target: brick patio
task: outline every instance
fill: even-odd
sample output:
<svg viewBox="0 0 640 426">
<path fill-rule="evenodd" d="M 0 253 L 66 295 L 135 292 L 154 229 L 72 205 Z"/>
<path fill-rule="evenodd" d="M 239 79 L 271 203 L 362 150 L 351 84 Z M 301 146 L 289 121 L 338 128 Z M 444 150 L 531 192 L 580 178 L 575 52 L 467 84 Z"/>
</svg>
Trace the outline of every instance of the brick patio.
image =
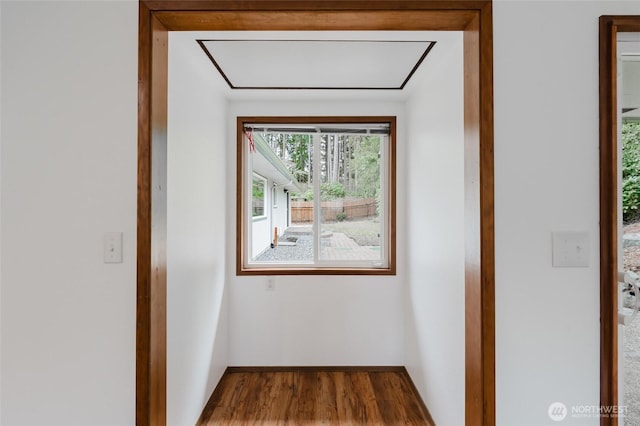
<svg viewBox="0 0 640 426">
<path fill-rule="evenodd" d="M 360 246 L 352 239 L 348 237 L 343 233 L 334 232 L 331 236 L 323 236 L 323 240 L 321 256 L 321 260 L 380 260 L 380 247 L 376 246 Z"/>
</svg>

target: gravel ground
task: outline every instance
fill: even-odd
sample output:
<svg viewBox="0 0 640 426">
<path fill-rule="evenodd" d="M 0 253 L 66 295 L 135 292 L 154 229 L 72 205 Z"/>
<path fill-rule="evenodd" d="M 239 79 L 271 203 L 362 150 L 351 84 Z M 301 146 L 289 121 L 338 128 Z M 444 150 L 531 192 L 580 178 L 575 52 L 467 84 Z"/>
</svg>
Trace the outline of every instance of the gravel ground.
<svg viewBox="0 0 640 426">
<path fill-rule="evenodd" d="M 640 316 L 636 316 L 633 322 L 628 326 L 624 327 L 624 403 L 627 407 L 627 411 L 625 421 L 625 426 L 640 426 Z"/>
<path fill-rule="evenodd" d="M 624 328 L 624 403 L 627 407 L 627 411 L 624 426 L 640 426 L 640 314 L 634 318 L 632 323 Z M 624 269 L 640 273 L 640 246 L 632 246 L 624 248 Z M 625 226 L 624 233 L 640 233 L 640 223 Z"/>
<path fill-rule="evenodd" d="M 279 241 L 286 241 L 290 239 L 297 239 L 296 244 L 292 246 L 280 245 L 276 247 L 266 249 L 256 257 L 257 261 L 273 262 L 284 261 L 313 261 L 313 234 L 289 234 L 285 232 L 280 238 Z M 323 246 L 330 244 L 328 240 L 323 238 L 321 242 Z"/>
<path fill-rule="evenodd" d="M 284 246 L 280 245 L 274 248 L 268 248 L 258 255 L 255 260 L 268 262 L 275 261 L 313 261 L 313 235 L 309 232 L 297 230 L 290 233 L 286 232 L 280 237 L 280 241 L 285 241 L 289 238 L 297 238 L 297 242 L 296 246 Z M 361 221 L 348 221 L 322 224 L 322 232 L 332 232 L 343 233 L 353 240 L 360 246 L 380 246 L 380 224 L 372 220 L 363 220 Z M 330 245 L 330 239 L 322 239 L 322 245 Z"/>
<path fill-rule="evenodd" d="M 268 248 L 256 257 L 256 261 L 313 261 L 313 236 L 309 234 L 310 235 L 296 235 L 297 241 L 295 246 L 287 246 L 279 245 L 273 248 Z M 281 236 L 281 240 L 285 242 L 288 238 L 292 238 L 294 237 L 285 233 Z"/>
</svg>

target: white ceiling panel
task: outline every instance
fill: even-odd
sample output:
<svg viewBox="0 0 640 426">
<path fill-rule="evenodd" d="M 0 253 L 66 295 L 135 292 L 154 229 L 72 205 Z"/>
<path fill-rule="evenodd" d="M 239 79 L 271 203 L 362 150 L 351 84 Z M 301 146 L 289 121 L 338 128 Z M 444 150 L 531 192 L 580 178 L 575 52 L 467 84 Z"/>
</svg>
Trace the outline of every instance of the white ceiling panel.
<svg viewBox="0 0 640 426">
<path fill-rule="evenodd" d="M 304 40 L 259 40 L 219 39 L 197 41 L 230 87 L 234 89 L 402 89 L 420 65 L 435 43 L 431 41 L 409 40 L 322 40 L 315 39 Z"/>
</svg>

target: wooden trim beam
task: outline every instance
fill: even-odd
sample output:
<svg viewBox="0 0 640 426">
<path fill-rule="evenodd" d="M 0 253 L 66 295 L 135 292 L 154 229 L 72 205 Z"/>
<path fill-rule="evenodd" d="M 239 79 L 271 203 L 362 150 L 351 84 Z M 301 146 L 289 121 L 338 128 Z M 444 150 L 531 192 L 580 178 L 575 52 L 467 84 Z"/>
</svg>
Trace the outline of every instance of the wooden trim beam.
<svg viewBox="0 0 640 426">
<path fill-rule="evenodd" d="M 179 12 L 236 11 L 324 11 L 328 10 L 335 11 L 352 11 L 369 10 L 382 11 L 405 10 L 415 10 L 438 11 L 442 10 L 465 11 L 474 11 L 482 9 L 489 0 L 375 0 L 327 0 L 308 2 L 297 0 L 246 0 L 241 2 L 234 0 L 143 0 L 146 6 L 151 10 L 158 12 L 162 11 Z"/>
<path fill-rule="evenodd" d="M 136 322 L 136 425 L 149 425 L 150 367 L 149 357 L 151 352 L 149 329 L 150 325 L 150 306 L 149 302 L 151 262 L 151 202 L 150 171 L 151 167 L 150 148 L 151 131 L 150 126 L 150 109 L 151 95 L 150 91 L 151 65 L 151 15 L 149 9 L 141 2 L 139 8 L 138 117 L 138 183 L 137 216 L 137 297 Z"/>
<path fill-rule="evenodd" d="M 491 4 L 487 4 L 483 13 L 477 16 L 464 31 L 464 50 L 465 172 L 465 313 L 466 405 L 466 425 L 484 425 L 495 424 L 495 307 L 494 212 L 493 139 L 493 70 Z"/>
<path fill-rule="evenodd" d="M 373 10 L 359 10 L 355 11 L 261 11 L 249 14 L 241 11 L 223 11 L 207 12 L 199 11 L 178 13 L 174 12 L 160 12 L 156 14 L 161 22 L 171 31 L 208 31 L 214 29 L 220 31 L 241 31 L 250 28 L 273 31 L 302 30 L 298 22 L 305 22 L 304 31 L 310 31 L 393 30 L 424 30 L 425 26 L 434 31 L 445 31 L 463 28 L 473 19 L 474 14 L 470 12 L 448 11 L 419 11 L 414 10 L 402 11 L 387 11 L 383 13 Z"/>
<path fill-rule="evenodd" d="M 139 15 L 139 50 L 138 161 L 137 285 L 136 366 L 136 425 L 160 425 L 166 423 L 166 234 L 167 118 L 168 32 L 144 4 L 140 2 Z"/>
<path fill-rule="evenodd" d="M 614 107 L 609 110 L 610 106 L 616 105 L 616 55 L 615 51 L 616 41 L 615 33 L 610 20 L 601 18 L 600 23 L 600 151 L 600 291 L 601 304 L 600 309 L 601 326 L 600 333 L 601 342 L 600 347 L 601 366 L 600 373 L 600 396 L 601 406 L 618 405 L 618 349 L 617 296 L 618 242 L 617 243 L 618 225 L 617 196 L 618 192 L 617 175 L 617 115 Z M 617 424 L 617 419 L 601 419 L 601 425 L 613 426 Z"/>
<path fill-rule="evenodd" d="M 640 16 L 601 16 L 599 22 L 599 80 L 600 114 L 599 135 L 600 139 L 599 174 L 600 187 L 599 191 L 600 205 L 600 344 L 600 405 L 604 407 L 618 406 L 618 277 L 618 196 L 619 191 L 618 178 L 618 128 L 617 71 L 617 32 L 640 32 Z M 602 416 L 600 422 L 601 426 L 617 426 L 619 420 L 615 417 L 609 418 Z"/>
<path fill-rule="evenodd" d="M 482 413 L 482 421 L 477 425 L 495 425 L 495 262 L 494 165 L 494 135 L 493 80 L 493 26 L 492 3 L 486 3 L 479 17 L 480 56 L 479 83 L 480 101 L 480 133 L 479 137 L 480 151 L 480 210 L 476 212 L 480 217 L 481 283 L 482 301 L 477 303 L 481 303 L 482 309 L 482 384 L 483 388 L 482 397 L 483 404 Z"/>
<path fill-rule="evenodd" d="M 406 368 L 403 366 L 230 366 L 226 368 L 225 372 L 233 373 L 240 372 L 296 372 L 333 372 L 337 371 L 348 372 L 405 372 Z"/>
<path fill-rule="evenodd" d="M 395 275 L 397 270 L 396 259 L 396 210 L 397 177 L 396 150 L 396 116 L 247 116 L 236 118 L 236 187 L 244 189 L 236 191 L 236 275 L 254 276 L 265 275 L 365 275 L 369 276 L 390 275 Z M 308 124 L 312 127 L 316 124 L 335 124 L 338 123 L 385 123 L 389 125 L 389 149 L 385 158 L 388 171 L 387 183 L 389 188 L 387 204 L 388 208 L 385 221 L 387 221 L 385 250 L 388 264 L 385 268 L 342 266 L 268 266 L 248 265 L 247 250 L 245 239 L 248 235 L 248 224 L 243 218 L 243 214 L 247 207 L 243 201 L 245 194 L 243 192 L 246 187 L 246 160 L 248 153 L 243 130 L 246 124 Z"/>
</svg>

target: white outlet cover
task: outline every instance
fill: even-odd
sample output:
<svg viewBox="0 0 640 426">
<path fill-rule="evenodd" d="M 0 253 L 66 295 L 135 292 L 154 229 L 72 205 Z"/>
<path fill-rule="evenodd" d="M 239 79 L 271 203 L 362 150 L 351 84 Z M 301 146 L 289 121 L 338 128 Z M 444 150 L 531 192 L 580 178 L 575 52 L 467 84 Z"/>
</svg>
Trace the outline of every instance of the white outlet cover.
<svg viewBox="0 0 640 426">
<path fill-rule="evenodd" d="M 270 291 L 274 291 L 275 289 L 275 277 L 273 276 L 269 276 L 265 284 L 265 290 Z"/>
<path fill-rule="evenodd" d="M 552 261 L 553 267 L 590 267 L 590 244 L 588 232 L 552 232 L 552 247 L 553 257 Z"/>
</svg>

